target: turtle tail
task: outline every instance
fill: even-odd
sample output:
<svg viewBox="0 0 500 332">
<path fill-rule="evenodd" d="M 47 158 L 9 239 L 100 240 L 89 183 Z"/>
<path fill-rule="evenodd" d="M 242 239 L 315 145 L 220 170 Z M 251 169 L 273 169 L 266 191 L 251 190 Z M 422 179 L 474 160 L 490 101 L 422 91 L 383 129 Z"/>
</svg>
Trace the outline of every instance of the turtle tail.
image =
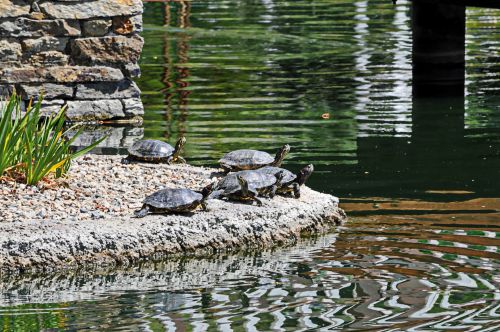
<svg viewBox="0 0 500 332">
<path fill-rule="evenodd" d="M 134 214 L 136 218 L 141 218 L 146 216 L 149 212 L 150 211 L 149 206 L 145 205 L 143 205 L 141 209 L 134 212 Z"/>
</svg>

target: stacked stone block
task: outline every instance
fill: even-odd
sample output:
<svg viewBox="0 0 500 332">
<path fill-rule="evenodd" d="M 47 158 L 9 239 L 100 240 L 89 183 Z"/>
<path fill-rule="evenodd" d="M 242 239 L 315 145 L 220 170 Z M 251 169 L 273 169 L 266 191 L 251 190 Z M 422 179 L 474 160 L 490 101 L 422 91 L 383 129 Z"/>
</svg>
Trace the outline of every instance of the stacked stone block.
<svg viewBox="0 0 500 332">
<path fill-rule="evenodd" d="M 143 46 L 143 39 L 138 34 L 142 29 L 142 16 L 143 6 L 141 0 L 0 0 L 0 97 L 6 97 L 15 89 L 26 102 L 31 98 L 37 99 L 43 93 L 43 108 L 45 112 L 54 112 L 67 105 L 67 118 L 73 121 L 136 120 L 143 116 L 143 107 L 140 97 L 140 91 L 133 80 L 141 74 L 137 63 Z"/>
</svg>

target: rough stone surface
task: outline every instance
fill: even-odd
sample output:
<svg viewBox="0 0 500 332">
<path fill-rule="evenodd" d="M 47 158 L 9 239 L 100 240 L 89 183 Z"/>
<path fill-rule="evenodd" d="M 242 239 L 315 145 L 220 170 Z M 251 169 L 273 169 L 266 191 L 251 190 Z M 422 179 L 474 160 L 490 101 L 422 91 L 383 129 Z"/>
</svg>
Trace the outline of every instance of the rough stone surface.
<svg viewBox="0 0 500 332">
<path fill-rule="evenodd" d="M 96 67 L 69 66 L 65 67 L 50 67 L 42 68 L 38 67 L 8 68 L 4 69 L 0 68 L 0 83 L 42 83 L 46 82 L 57 83 L 85 82 L 104 81 L 119 81 L 124 78 L 122 72 L 119 70 L 114 68 L 95 66 Z"/>
<path fill-rule="evenodd" d="M 52 116 L 60 112 L 61 108 L 65 105 L 65 100 L 60 100 L 56 99 L 54 100 L 44 99 L 41 104 L 40 114 L 43 116 Z M 22 100 L 21 116 L 24 116 L 28 107 L 30 101 L 28 100 L 24 100 L 23 102 Z M 38 101 L 32 101 L 33 104 Z"/>
<path fill-rule="evenodd" d="M 123 71 L 125 76 L 129 78 L 137 78 L 141 76 L 141 70 L 138 64 L 136 63 L 132 63 L 134 64 L 125 64 L 122 68 Z"/>
<path fill-rule="evenodd" d="M 122 102 L 124 107 L 124 111 L 125 115 L 130 117 L 139 116 L 143 116 L 144 114 L 144 107 L 140 98 L 132 98 L 128 99 L 122 99 Z"/>
<path fill-rule="evenodd" d="M 21 42 L 24 52 L 29 54 L 48 51 L 64 51 L 68 42 L 68 37 L 59 37 L 45 36 L 35 39 L 26 39 Z"/>
<path fill-rule="evenodd" d="M 106 35 L 110 30 L 112 25 L 112 23 L 111 19 L 97 19 L 99 20 L 94 20 L 84 21 L 82 24 L 83 35 L 87 37 L 91 37 L 102 36 Z"/>
<path fill-rule="evenodd" d="M 0 20 L 0 36 L 19 37 L 24 37 L 33 38 L 47 35 L 56 36 L 78 36 L 81 34 L 80 23 L 74 20 L 62 20 L 58 19 L 54 20 L 36 20 L 22 17 L 14 20 Z"/>
<path fill-rule="evenodd" d="M 143 107 L 140 101 L 140 91 L 130 79 L 140 75 L 140 70 L 137 64 L 144 42 L 138 34 L 142 29 L 142 17 L 143 5 L 142 0 L 0 0 L 0 85 L 24 85 L 21 92 L 25 100 L 39 97 L 39 92 L 29 87 L 45 85 L 54 91 L 45 90 L 46 98 L 67 101 L 71 101 L 73 120 L 112 120 L 116 122 L 142 122 Z M 57 104 L 51 105 L 47 104 L 44 111 L 51 112 L 61 105 Z M 70 89 L 61 91 L 66 83 L 71 83 Z M 89 112 L 97 112 L 93 117 Z M 124 98 L 127 102 L 117 101 Z M 82 108 L 77 111 L 77 106 Z"/>
<path fill-rule="evenodd" d="M 104 100 L 82 101 L 74 100 L 76 101 L 67 101 L 68 106 L 66 114 L 67 118 L 72 121 L 95 121 L 112 119 L 117 118 L 124 118 L 125 114 L 123 110 L 123 106 L 120 100 L 112 99 L 114 100 Z"/>
<path fill-rule="evenodd" d="M 104 153 L 111 148 L 120 149 L 125 152 L 127 148 L 131 147 L 136 141 L 143 138 L 144 134 L 144 127 L 120 126 L 115 126 L 93 125 L 95 126 L 86 125 L 83 129 L 82 133 L 77 137 L 73 144 L 76 147 L 85 147 L 90 145 L 91 143 L 104 136 L 107 137 L 92 151 L 96 153 Z M 71 130 L 68 136 L 72 137 L 77 130 Z"/>
<path fill-rule="evenodd" d="M 38 98 L 42 93 L 45 99 L 50 99 L 63 98 L 68 99 L 73 97 L 74 89 L 73 85 L 65 84 L 61 84 L 45 83 L 47 84 L 34 85 L 22 84 L 18 85 L 18 93 L 22 96 L 27 99 L 32 98 Z"/>
<path fill-rule="evenodd" d="M 14 40 L 10 39 L 0 39 L 0 58 L 2 62 L 9 61 L 15 61 L 19 59 L 22 54 L 22 50 L 21 45 L 20 43 Z"/>
<path fill-rule="evenodd" d="M 44 116 L 50 116 L 56 114 L 60 112 L 62 107 L 65 105 L 65 100 L 57 100 L 59 99 L 52 100 L 44 99 L 42 102 L 41 107 L 40 114 Z"/>
<path fill-rule="evenodd" d="M 41 11 L 49 17 L 65 19 L 86 19 L 100 17 L 112 17 L 117 15 L 117 13 L 124 15 L 136 15 L 142 13 L 143 5 L 141 0 L 95 0 L 97 1 L 73 2 L 58 2 L 50 1 L 44 2 L 39 5 Z"/>
<path fill-rule="evenodd" d="M 28 15 L 30 10 L 30 5 L 27 1 L 19 0 L 0 0 L 0 18 L 15 17 L 24 15 Z"/>
<path fill-rule="evenodd" d="M 25 53 L 23 57 L 23 62 L 28 64 L 32 66 L 67 66 L 69 63 L 69 56 L 62 52 L 56 51 L 47 51 L 45 52 L 41 52 L 34 54 Z"/>
<path fill-rule="evenodd" d="M 72 56 L 75 63 L 83 65 L 98 64 L 134 63 L 137 62 L 140 56 L 144 42 L 142 37 L 135 35 L 130 37 L 122 36 L 111 36 L 99 38 L 94 37 L 90 38 L 82 38 L 73 40 L 71 44 Z"/>
<path fill-rule="evenodd" d="M 43 20 L 47 18 L 43 13 L 39 12 L 32 12 L 29 14 L 29 18 L 36 20 Z M 32 3 L 36 4 L 36 2 L 34 2 Z"/>
<path fill-rule="evenodd" d="M 135 15 L 137 16 L 128 17 L 118 16 L 113 18 L 113 31 L 118 34 L 123 35 L 127 35 L 136 32 L 141 32 L 143 24 L 142 15 Z"/>
<path fill-rule="evenodd" d="M 109 83 L 100 83 L 102 82 L 94 83 L 78 84 L 76 88 L 76 99 L 109 99 L 136 98 L 140 97 L 140 91 L 136 84 L 132 81 L 128 80 L 122 80 L 124 81 Z"/>
<path fill-rule="evenodd" d="M 182 165 L 135 164 L 121 165 L 120 157 L 98 156 L 88 156 L 77 161 L 71 171 L 71 177 L 66 180 L 68 186 L 55 190 L 40 191 L 33 187 L 19 186 L 13 190 L 9 184 L 0 184 L 0 189 L 6 199 L 0 201 L 0 210 L 4 216 L 4 222 L 0 222 L 0 269 L 9 270 L 29 269 L 38 270 L 73 267 L 89 264 L 106 265 L 125 264 L 142 259 L 178 253 L 197 252 L 212 252 L 219 249 L 228 250 L 246 247 L 274 246 L 295 241 L 304 233 L 327 231 L 345 219 L 345 214 L 338 207 L 338 199 L 330 195 L 319 193 L 303 186 L 301 198 L 297 199 L 278 196 L 273 199 L 263 199 L 263 207 L 218 200 L 208 200 L 209 211 L 195 211 L 191 214 L 179 215 L 149 215 L 141 219 L 130 218 L 133 210 L 138 209 L 145 196 L 163 187 L 187 187 L 196 190 L 215 180 L 219 170 Z M 12 222 L 12 214 L 19 214 L 20 210 L 30 215 Z M 62 213 L 63 217 L 61 221 L 54 218 Z"/>
</svg>

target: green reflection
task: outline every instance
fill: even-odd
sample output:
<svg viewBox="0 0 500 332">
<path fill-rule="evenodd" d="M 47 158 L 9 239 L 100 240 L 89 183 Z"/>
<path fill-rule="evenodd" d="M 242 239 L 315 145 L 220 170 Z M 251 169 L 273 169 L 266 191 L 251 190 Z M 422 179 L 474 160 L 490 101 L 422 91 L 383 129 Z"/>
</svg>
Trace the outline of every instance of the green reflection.
<svg viewBox="0 0 500 332">
<path fill-rule="evenodd" d="M 145 137 L 173 141 L 181 134 L 187 136 L 186 156 L 192 164 L 213 165 L 227 151 L 240 148 L 253 148 L 273 151 L 286 142 L 293 147 L 285 165 L 295 171 L 305 163 L 314 162 L 317 171 L 308 184 L 314 188 L 339 195 L 434 196 L 425 193 L 428 189 L 453 190 L 461 189 L 484 195 L 500 195 L 500 188 L 491 185 L 490 178 L 500 177 L 500 129 L 498 57 L 500 35 L 498 11 L 486 9 L 469 9 L 467 25 L 467 58 L 466 97 L 453 99 L 413 101 L 411 95 L 411 21 L 409 4 L 404 2 L 395 7 L 386 0 L 354 1 L 315 1 L 286 2 L 262 1 L 178 1 L 145 4 L 145 47 L 141 63 L 143 75 L 139 82 L 146 108 Z"/>
</svg>

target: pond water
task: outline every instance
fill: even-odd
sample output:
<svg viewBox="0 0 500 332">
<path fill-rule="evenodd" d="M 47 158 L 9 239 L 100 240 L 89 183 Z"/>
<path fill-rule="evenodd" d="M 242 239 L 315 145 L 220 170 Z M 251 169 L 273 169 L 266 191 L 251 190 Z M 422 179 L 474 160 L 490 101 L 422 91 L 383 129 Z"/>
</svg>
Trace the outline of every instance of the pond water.
<svg viewBox="0 0 500 332">
<path fill-rule="evenodd" d="M 146 42 L 141 64 L 143 75 L 139 81 L 146 109 L 144 129 L 124 128 L 124 132 L 172 141 L 184 134 L 189 141 L 184 153 L 191 164 L 214 165 L 225 151 L 246 147 L 274 151 L 285 142 L 293 146 L 285 165 L 293 171 L 312 161 L 317 169 L 308 184 L 312 188 L 339 196 L 350 222 L 325 236 L 304 240 L 291 247 L 266 251 L 149 263 L 122 270 L 79 271 L 56 275 L 5 277 L 0 298 L 0 325 L 4 330 L 79 329 L 97 330 L 194 331 L 210 330 L 233 331 L 357 330 L 422 331 L 427 330 L 500 331 L 500 10 L 468 8 L 466 43 L 466 76 L 464 97 L 422 99 L 412 98 L 410 3 L 400 0 L 395 7 L 390 0 L 320 0 L 272 1 L 181 0 L 146 4 L 144 37 Z"/>
</svg>

